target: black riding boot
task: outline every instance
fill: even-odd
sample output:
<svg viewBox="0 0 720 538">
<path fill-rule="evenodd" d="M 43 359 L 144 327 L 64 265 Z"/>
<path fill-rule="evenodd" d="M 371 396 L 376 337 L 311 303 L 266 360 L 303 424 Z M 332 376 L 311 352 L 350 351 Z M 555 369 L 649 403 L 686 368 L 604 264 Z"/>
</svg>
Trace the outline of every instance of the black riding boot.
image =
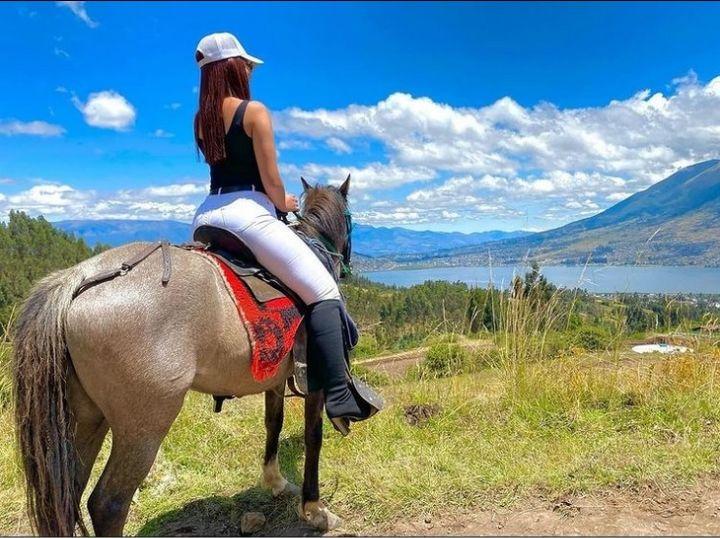
<svg viewBox="0 0 720 538">
<path fill-rule="evenodd" d="M 377 411 L 356 392 L 347 371 L 346 360 L 346 348 L 343 338 L 341 312 L 341 304 L 339 300 L 325 300 L 309 306 L 306 317 L 306 325 L 308 333 L 308 385 L 311 392 L 323 388 L 325 397 L 325 405 L 327 414 L 336 429 L 346 436 L 349 431 L 349 422 L 365 420 Z"/>
</svg>

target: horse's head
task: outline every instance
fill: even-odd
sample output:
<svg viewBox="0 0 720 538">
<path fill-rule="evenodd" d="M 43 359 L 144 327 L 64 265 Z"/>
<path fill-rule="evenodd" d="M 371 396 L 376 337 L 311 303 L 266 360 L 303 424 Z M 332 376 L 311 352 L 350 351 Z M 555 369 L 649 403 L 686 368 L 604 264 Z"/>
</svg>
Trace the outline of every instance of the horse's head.
<svg viewBox="0 0 720 538">
<path fill-rule="evenodd" d="M 352 248 L 351 243 L 352 219 L 347 199 L 350 183 L 350 174 L 340 187 L 320 185 L 311 186 L 305 179 L 301 178 L 303 189 L 303 203 L 299 227 L 305 233 L 319 238 L 331 252 L 341 253 L 343 269 L 341 276 L 348 274 Z"/>
</svg>

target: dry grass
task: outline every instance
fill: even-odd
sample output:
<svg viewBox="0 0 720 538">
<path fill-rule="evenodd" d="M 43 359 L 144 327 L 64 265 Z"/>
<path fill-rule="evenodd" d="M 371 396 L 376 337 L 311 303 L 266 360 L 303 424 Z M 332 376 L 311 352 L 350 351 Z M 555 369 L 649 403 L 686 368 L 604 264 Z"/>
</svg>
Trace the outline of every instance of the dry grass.
<svg viewBox="0 0 720 538">
<path fill-rule="evenodd" d="M 418 377 L 382 387 L 389 407 L 371 421 L 356 426 L 354 433 L 345 440 L 326 427 L 321 469 L 322 494 L 332 509 L 345 518 L 348 532 L 381 532 L 395 521 L 425 514 L 446 514 L 457 509 L 505 506 L 527 495 L 552 495 L 643 483 L 688 484 L 701 475 L 719 470 L 720 427 L 719 348 L 697 341 L 697 353 L 628 361 L 614 348 L 606 352 L 582 353 L 571 351 L 553 359 L 545 352 L 549 328 L 560 318 L 560 301 L 531 304 L 525 296 L 501 302 L 502 314 L 494 366 L 442 378 Z M 266 512 L 272 529 L 295 521 L 294 500 L 274 500 L 257 485 L 264 440 L 262 398 L 256 396 L 228 403 L 222 415 L 212 414 L 210 397 L 192 394 L 162 447 L 159 459 L 132 507 L 127 532 L 145 534 L 197 533 L 237 534 L 240 514 L 250 509 Z M 27 532 L 22 487 L 15 458 L 10 409 L 0 411 L 0 534 Z M 302 474 L 302 402 L 289 400 L 281 445 L 281 467 L 288 478 L 298 483 Z M 419 424 L 410 425 L 404 411 L 412 404 L 437 405 L 439 412 Z M 107 442 L 101 460 L 107 456 Z"/>
</svg>

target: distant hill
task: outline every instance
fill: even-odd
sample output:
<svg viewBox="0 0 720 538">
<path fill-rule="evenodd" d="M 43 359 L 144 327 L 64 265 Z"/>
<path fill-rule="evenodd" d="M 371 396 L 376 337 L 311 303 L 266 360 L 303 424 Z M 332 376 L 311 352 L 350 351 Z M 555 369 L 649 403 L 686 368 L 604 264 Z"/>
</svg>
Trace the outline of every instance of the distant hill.
<svg viewBox="0 0 720 538">
<path fill-rule="evenodd" d="M 353 238 L 353 248 L 356 253 L 372 257 L 409 254 L 424 254 L 436 252 L 441 249 L 475 246 L 492 241 L 526 236 L 529 232 L 517 231 L 491 231 L 470 233 L 450 232 L 417 231 L 399 227 L 375 227 L 367 225 L 357 224 L 354 229 Z"/>
<path fill-rule="evenodd" d="M 435 252 L 443 248 L 457 248 L 479 245 L 490 241 L 527 235 L 527 232 L 513 232 L 493 231 L 473 233 L 418 231 L 398 227 L 390 228 L 356 224 L 353 233 L 353 249 L 356 254 L 370 257 L 415 254 L 423 255 Z M 82 238 L 90 245 L 102 243 L 114 246 L 134 241 L 153 241 L 165 238 L 175 243 L 187 242 L 190 238 L 190 224 L 172 221 L 128 220 L 69 220 L 53 223 L 56 227 Z"/>
<path fill-rule="evenodd" d="M 166 239 L 173 243 L 184 243 L 190 241 L 190 225 L 186 223 L 171 221 L 106 219 L 108 220 L 72 220 L 53 222 L 55 226 L 66 232 L 71 233 L 83 239 L 90 245 L 101 243 L 113 246 L 117 246 L 125 243 L 137 241 L 154 241 L 162 239 Z"/>
<path fill-rule="evenodd" d="M 516 263 L 528 257 L 544 264 L 582 264 L 589 260 L 593 263 L 720 266 L 720 160 L 711 160 L 684 168 L 647 189 L 637 193 L 593 217 L 577 221 L 556 229 L 519 238 L 486 243 L 481 246 L 446 250 L 427 256 L 397 256 L 384 260 L 384 266 L 411 265 L 435 266 L 487 264 L 490 254 L 494 264 Z"/>
</svg>

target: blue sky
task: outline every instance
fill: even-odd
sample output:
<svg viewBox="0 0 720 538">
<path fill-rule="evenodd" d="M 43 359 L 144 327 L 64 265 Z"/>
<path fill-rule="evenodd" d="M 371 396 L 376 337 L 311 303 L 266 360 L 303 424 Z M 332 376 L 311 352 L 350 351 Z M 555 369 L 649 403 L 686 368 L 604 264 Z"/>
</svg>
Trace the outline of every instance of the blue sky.
<svg viewBox="0 0 720 538">
<path fill-rule="evenodd" d="M 193 57 L 195 44 L 206 32 L 233 31 L 249 51 L 267 62 L 253 74 L 253 95 L 273 110 L 281 167 L 288 189 L 298 192 L 300 173 L 311 180 L 334 182 L 353 172 L 352 203 L 359 222 L 440 230 L 547 229 L 594 214 L 686 165 L 719 155 L 720 123 L 720 41 L 716 36 L 720 15 L 719 4 L 367 3 L 174 3 L 13 2 L 0 4 L 0 46 L 5 53 L 0 98 L 0 214 L 15 208 L 56 220 L 67 218 L 152 218 L 189 220 L 207 188 L 207 169 L 195 156 L 190 128 L 197 101 L 198 72 Z"/>
</svg>

